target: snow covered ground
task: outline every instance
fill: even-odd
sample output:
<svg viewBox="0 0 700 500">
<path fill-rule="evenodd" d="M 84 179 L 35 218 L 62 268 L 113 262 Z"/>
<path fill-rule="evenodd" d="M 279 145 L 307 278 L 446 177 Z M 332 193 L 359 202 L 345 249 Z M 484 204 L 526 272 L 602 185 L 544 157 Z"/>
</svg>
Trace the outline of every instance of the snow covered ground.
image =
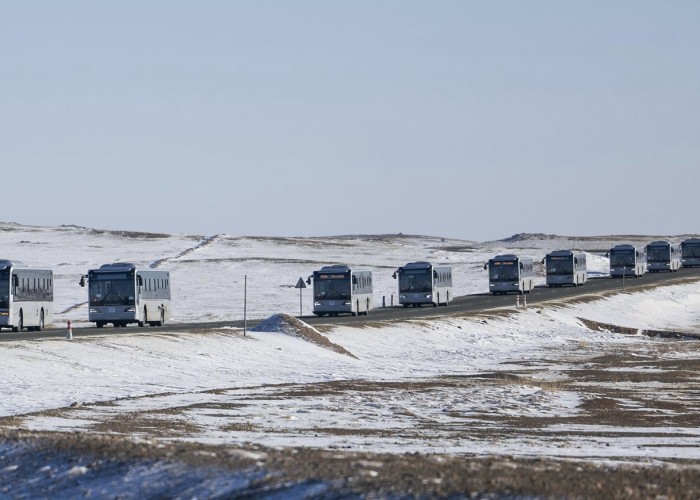
<svg viewBox="0 0 700 500">
<path fill-rule="evenodd" d="M 491 440 L 456 438 L 450 429 L 458 427 L 464 431 L 484 425 L 485 416 L 573 418 L 584 413 L 582 391 L 557 383 L 566 377 L 566 361 L 633 349 L 642 354 L 653 351 L 660 340 L 590 331 L 578 317 L 630 327 L 700 331 L 700 287 L 695 283 L 615 295 L 595 302 L 553 305 L 458 318 L 410 321 L 381 326 L 337 327 L 324 335 L 356 356 L 338 353 L 286 331 L 255 331 L 244 337 L 239 329 L 225 328 L 204 332 L 170 334 L 165 330 L 134 330 L 132 335 L 104 336 L 67 340 L 17 341 L 0 343 L 4 380 L 0 401 L 0 416 L 24 416 L 18 427 L 34 430 L 98 430 L 128 416 L 150 419 L 171 431 L 164 437 L 209 443 L 257 443 L 273 446 L 310 446 L 373 451 L 604 457 L 700 458 L 700 431 L 694 427 L 655 428 L 655 439 L 638 437 L 649 430 L 641 425 L 626 429 L 627 437 L 614 440 L 576 436 L 576 426 L 569 426 L 566 440 L 534 439 L 509 436 Z M 344 262 L 374 270 L 375 297 L 394 292 L 393 268 L 410 261 L 425 260 L 453 265 L 456 295 L 486 290 L 486 277 L 481 267 L 490 256 L 507 251 L 528 254 L 539 260 L 550 250 L 573 247 L 567 238 L 528 239 L 516 242 L 472 243 L 417 237 L 347 237 L 304 239 L 123 235 L 78 228 L 30 228 L 2 224 L 0 231 L 1 256 L 56 269 L 56 322 L 85 319 L 84 291 L 77 284 L 80 274 L 103 263 L 121 260 L 147 264 L 159 261 L 172 272 L 175 319 L 180 321 L 241 318 L 243 274 L 249 275 L 249 310 L 252 317 L 298 312 L 298 291 L 292 287 L 298 278 L 327 263 Z M 527 372 L 529 376 L 509 383 L 475 385 L 463 381 L 487 372 Z M 128 435 L 148 437 L 152 429 L 133 420 Z M 588 266 L 604 274 L 607 259 L 591 253 Z M 577 248 L 606 250 L 615 241 L 587 241 Z M 352 389 L 351 382 L 382 383 L 381 390 Z M 694 356 L 694 350 L 670 349 L 665 355 L 678 358 Z"/>
</svg>

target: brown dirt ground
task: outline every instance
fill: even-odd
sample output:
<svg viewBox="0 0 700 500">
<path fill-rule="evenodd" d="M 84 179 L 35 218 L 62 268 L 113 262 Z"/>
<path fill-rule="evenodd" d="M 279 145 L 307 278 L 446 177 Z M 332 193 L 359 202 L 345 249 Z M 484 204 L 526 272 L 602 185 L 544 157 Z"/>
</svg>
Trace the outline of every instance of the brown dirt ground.
<svg viewBox="0 0 700 500">
<path fill-rule="evenodd" d="M 144 458 L 175 460 L 193 464 L 233 468 L 264 467 L 278 480 L 280 476 L 291 481 L 309 479 L 332 480 L 346 491 L 376 497 L 397 495 L 437 497 L 489 495 L 582 498 L 697 498 L 700 494 L 700 459 L 631 460 L 623 456 L 604 460 L 560 459 L 549 457 L 481 456 L 414 453 L 399 454 L 354 452 L 308 448 L 272 449 L 254 445 L 216 446 L 172 441 L 195 434 L 197 429 L 177 419 L 180 414 L 193 408 L 189 406 L 161 411 L 147 411 L 115 416 L 100 423 L 90 434 L 66 433 L 35 433 L 22 430 L 23 415 L 0 419 L 0 438 L 35 442 L 51 448 L 125 459 Z M 659 429 L 700 426 L 700 377 L 700 357 L 686 355 L 697 350 L 697 342 L 664 340 L 647 342 L 643 350 L 627 347 L 625 352 L 602 352 L 598 355 L 553 359 L 532 359 L 532 366 L 538 368 L 481 373 L 475 376 L 452 376 L 396 382 L 354 380 L 309 384 L 281 384 L 268 387 L 276 391 L 269 397 L 282 398 L 318 397 L 359 391 L 380 396 L 386 390 L 425 391 L 437 388 L 518 384 L 533 384 L 549 390 L 578 390 L 583 396 L 582 411 L 572 417 L 515 417 L 502 414 L 479 415 L 481 423 L 443 428 L 438 424 L 427 422 L 409 430 L 383 431 L 337 427 L 307 429 L 317 433 L 366 435 L 371 432 L 396 433 L 398 438 L 452 432 L 456 439 L 490 440 L 511 437 L 542 439 L 541 429 L 555 425 L 606 425 L 620 429 L 603 433 L 611 440 L 624 435 L 625 427 L 655 427 Z M 549 363 L 567 376 L 563 380 L 545 381 L 533 376 Z M 75 408 L 57 409 L 33 415 L 68 417 L 92 406 L 111 404 L 107 401 Z M 655 384 L 674 384 L 682 398 L 644 388 Z M 230 433 L 254 431 L 255 426 L 232 423 L 224 429 Z M 214 413 L 231 407 L 226 403 L 196 405 Z M 637 436 L 653 438 L 654 430 Z M 600 431 L 591 431 L 591 436 L 601 436 Z M 130 436 L 141 433 L 137 441 Z M 681 350 L 686 356 L 674 356 Z"/>
</svg>

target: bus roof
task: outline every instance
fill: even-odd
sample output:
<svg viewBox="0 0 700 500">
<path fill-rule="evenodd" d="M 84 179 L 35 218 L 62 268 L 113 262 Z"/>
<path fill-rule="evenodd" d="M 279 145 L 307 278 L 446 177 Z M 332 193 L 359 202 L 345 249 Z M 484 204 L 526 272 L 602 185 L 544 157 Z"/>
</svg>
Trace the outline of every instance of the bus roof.
<svg viewBox="0 0 700 500">
<path fill-rule="evenodd" d="M 25 263 L 21 261 L 4 259 L 0 259 L 0 269 L 5 269 L 11 267 L 28 267 Z"/>
<path fill-rule="evenodd" d="M 90 271 L 111 272 L 123 272 L 128 271 L 135 270 L 137 266 L 135 264 L 126 262 L 121 262 L 117 263 L 113 263 L 101 265 L 99 269 L 95 270 Z"/>
<path fill-rule="evenodd" d="M 700 238 L 688 238 L 681 243 L 683 244 L 700 244 Z"/>
<path fill-rule="evenodd" d="M 403 269 L 428 269 L 433 266 L 430 262 L 424 261 L 419 261 L 415 262 L 410 262 L 401 268 Z"/>
<path fill-rule="evenodd" d="M 503 255 L 498 255 L 489 260 L 492 261 L 504 261 L 525 260 L 532 260 L 531 258 L 527 257 L 520 257 L 514 254 L 501 254 Z"/>
<path fill-rule="evenodd" d="M 647 247 L 664 247 L 672 245 L 669 241 L 665 240 L 657 240 L 659 241 L 654 241 L 648 244 Z"/>
<path fill-rule="evenodd" d="M 322 267 L 318 272 L 329 273 L 345 273 L 350 271 L 349 265 L 341 264 L 336 264 L 334 265 L 330 265 Z"/>
<path fill-rule="evenodd" d="M 620 250 L 620 251 L 625 250 L 634 250 L 636 247 L 630 244 L 618 244 L 614 246 L 613 246 L 611 250 L 611 251 Z"/>
<path fill-rule="evenodd" d="M 579 253 L 571 250 L 556 250 L 551 252 L 547 255 L 556 256 L 572 256 L 576 253 Z"/>
</svg>

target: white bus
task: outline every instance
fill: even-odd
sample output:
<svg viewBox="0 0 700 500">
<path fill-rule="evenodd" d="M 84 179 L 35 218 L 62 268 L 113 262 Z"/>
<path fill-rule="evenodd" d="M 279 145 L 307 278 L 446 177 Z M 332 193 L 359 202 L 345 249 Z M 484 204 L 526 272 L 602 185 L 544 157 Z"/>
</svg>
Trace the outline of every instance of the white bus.
<svg viewBox="0 0 700 500">
<path fill-rule="evenodd" d="M 530 293 L 534 286 L 534 272 L 532 259 L 528 257 L 521 257 L 511 254 L 499 255 L 491 259 L 485 264 L 484 269 L 488 269 L 489 273 L 489 291 L 494 294 L 505 294 L 509 292 L 515 292 L 519 294 Z"/>
<path fill-rule="evenodd" d="M 87 278 L 89 293 L 89 321 L 95 323 L 98 329 L 111 322 L 114 327 L 124 327 L 129 324 L 160 326 L 171 318 L 171 301 L 170 278 L 168 271 L 141 269 L 130 263 L 103 264 L 99 269 L 90 270 L 80 281 L 81 286 L 85 286 L 85 278 Z"/>
<path fill-rule="evenodd" d="M 682 257 L 682 267 L 689 267 L 700 266 L 700 239 L 696 238 L 690 238 L 685 240 L 681 243 Z"/>
<path fill-rule="evenodd" d="M 610 277 L 639 277 L 647 272 L 647 260 L 646 247 L 637 247 L 627 244 L 617 244 L 605 254 L 609 257 Z"/>
<path fill-rule="evenodd" d="M 542 262 L 545 266 L 546 274 L 546 283 L 549 287 L 569 285 L 576 286 L 581 286 L 587 281 L 586 254 L 582 252 L 575 252 L 568 250 L 557 250 L 546 255 Z"/>
<path fill-rule="evenodd" d="M 14 333 L 25 329 L 29 331 L 40 331 L 46 324 L 51 323 L 53 307 L 53 274 L 51 270 L 34 268 L 30 267 L 19 261 L 0 260 L 0 327 L 10 327 Z"/>
<path fill-rule="evenodd" d="M 353 270 L 346 265 L 325 266 L 308 277 L 307 283 L 311 284 L 313 278 L 313 291 L 314 301 L 313 314 L 320 316 L 326 315 L 333 316 L 343 313 L 348 313 L 354 315 L 367 315 L 373 305 L 372 284 L 372 271 L 363 271 Z"/>
<path fill-rule="evenodd" d="M 649 272 L 654 272 L 665 271 L 674 272 L 681 268 L 682 262 L 681 244 L 673 244 L 667 241 L 655 241 L 650 243 L 646 246 L 647 262 L 647 268 Z"/>
<path fill-rule="evenodd" d="M 414 262 L 398 268 L 392 276 L 398 280 L 399 304 L 405 306 L 420 307 L 424 304 L 431 304 L 435 307 L 448 305 L 452 298 L 452 271 L 450 266 L 434 266 L 428 262 Z"/>
</svg>

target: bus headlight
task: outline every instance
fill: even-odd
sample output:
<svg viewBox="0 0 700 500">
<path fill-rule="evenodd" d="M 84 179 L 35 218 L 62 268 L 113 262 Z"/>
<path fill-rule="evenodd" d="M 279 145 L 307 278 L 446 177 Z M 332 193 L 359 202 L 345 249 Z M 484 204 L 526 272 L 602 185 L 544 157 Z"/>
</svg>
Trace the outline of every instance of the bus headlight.
<svg viewBox="0 0 700 500">
<path fill-rule="evenodd" d="M 399 297 L 400 299 L 404 299 L 407 297 L 404 295 L 400 295 Z"/>
<path fill-rule="evenodd" d="M 323 304 L 320 302 L 314 302 L 314 306 L 320 306 Z"/>
<path fill-rule="evenodd" d="M 428 294 L 424 297 L 427 299 L 432 299 L 432 295 L 430 294 Z"/>
<path fill-rule="evenodd" d="M 346 306 L 350 306 L 353 304 L 350 302 L 344 302 L 344 304 L 342 305 Z"/>
<path fill-rule="evenodd" d="M 514 283 L 511 285 L 515 287 L 519 286 L 519 283 L 515 282 L 517 283 Z"/>
<path fill-rule="evenodd" d="M 125 312 L 134 313 L 136 311 L 135 307 L 130 307 L 125 309 Z"/>
<path fill-rule="evenodd" d="M 90 308 L 89 311 L 90 314 L 97 314 L 98 312 L 98 310 L 94 308 Z"/>
</svg>

